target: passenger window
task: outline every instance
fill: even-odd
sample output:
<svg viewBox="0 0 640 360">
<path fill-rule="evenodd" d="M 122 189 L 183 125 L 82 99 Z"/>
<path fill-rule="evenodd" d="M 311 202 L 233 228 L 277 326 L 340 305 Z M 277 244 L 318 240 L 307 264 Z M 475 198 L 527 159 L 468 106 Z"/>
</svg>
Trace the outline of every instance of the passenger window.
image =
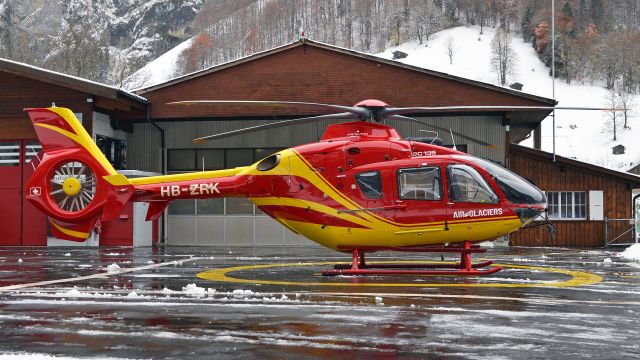
<svg viewBox="0 0 640 360">
<path fill-rule="evenodd" d="M 399 197 L 402 199 L 425 200 L 441 200 L 441 179 L 439 167 L 425 167 L 423 168 L 418 168 L 402 169 L 398 170 L 398 181 Z"/>
<path fill-rule="evenodd" d="M 367 198 L 374 199 L 378 199 L 382 197 L 382 184 L 381 175 L 379 171 L 371 171 L 358 174 L 355 176 L 356 182 L 362 192 Z"/>
<path fill-rule="evenodd" d="M 449 200 L 455 202 L 488 203 L 498 203 L 498 197 L 478 172 L 469 166 L 465 165 L 449 165 L 448 170 Z"/>
</svg>

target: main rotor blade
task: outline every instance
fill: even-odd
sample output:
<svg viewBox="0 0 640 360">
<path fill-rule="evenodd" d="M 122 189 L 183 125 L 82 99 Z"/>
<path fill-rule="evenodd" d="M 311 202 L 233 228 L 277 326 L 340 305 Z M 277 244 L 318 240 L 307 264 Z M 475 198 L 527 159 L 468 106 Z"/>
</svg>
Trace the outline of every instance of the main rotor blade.
<svg viewBox="0 0 640 360">
<path fill-rule="evenodd" d="M 380 110 L 381 115 L 384 119 L 390 116 L 410 113 L 433 112 L 455 110 L 533 110 L 584 110 L 607 111 L 622 111 L 625 109 L 613 108 L 589 107 L 557 106 L 556 107 L 550 106 L 442 106 L 440 107 L 416 107 L 394 108 L 385 108 Z"/>
<path fill-rule="evenodd" d="M 181 101 L 166 103 L 169 105 L 198 105 L 219 106 L 223 105 L 232 106 L 257 107 L 291 108 L 293 107 L 314 110 L 337 111 L 347 112 L 358 115 L 365 119 L 369 116 L 370 111 L 366 109 L 357 107 L 318 103 L 303 102 L 285 101 L 255 101 L 233 100 L 190 100 L 188 101 Z"/>
<path fill-rule="evenodd" d="M 459 137 L 478 144 L 487 147 L 494 148 L 497 146 L 494 144 L 490 144 L 483 141 L 460 133 L 446 128 L 434 125 L 430 123 L 419 120 L 409 117 L 398 115 L 393 115 L 387 119 L 394 120 L 401 120 L 410 121 L 422 125 L 431 127 L 448 133 L 450 132 Z"/>
<path fill-rule="evenodd" d="M 303 124 L 316 121 L 324 120 L 339 119 L 350 120 L 357 119 L 357 116 L 350 112 L 343 112 L 345 113 L 330 114 L 311 117 L 291 119 L 278 121 L 244 128 L 198 138 L 193 140 L 194 143 L 203 143 L 207 141 L 251 132 L 281 127 L 296 124 Z"/>
</svg>

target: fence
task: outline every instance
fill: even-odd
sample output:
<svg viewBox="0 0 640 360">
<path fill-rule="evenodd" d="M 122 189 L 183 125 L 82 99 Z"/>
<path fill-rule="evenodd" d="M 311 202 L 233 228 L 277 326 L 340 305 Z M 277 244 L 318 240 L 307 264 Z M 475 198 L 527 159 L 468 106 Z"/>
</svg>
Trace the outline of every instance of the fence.
<svg viewBox="0 0 640 360">
<path fill-rule="evenodd" d="M 605 240 L 604 247 L 615 246 L 628 246 L 639 242 L 638 235 L 640 235 L 640 220 L 636 219 L 612 219 L 605 217 Z"/>
</svg>

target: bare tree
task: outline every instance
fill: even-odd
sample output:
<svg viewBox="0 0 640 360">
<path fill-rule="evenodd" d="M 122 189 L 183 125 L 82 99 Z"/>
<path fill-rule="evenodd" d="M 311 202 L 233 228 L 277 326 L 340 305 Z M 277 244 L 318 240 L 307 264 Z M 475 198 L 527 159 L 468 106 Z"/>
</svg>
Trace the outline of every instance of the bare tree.
<svg viewBox="0 0 640 360">
<path fill-rule="evenodd" d="M 491 43 L 491 66 L 498 76 L 498 80 L 501 85 L 506 85 L 508 75 L 509 76 L 514 76 L 517 60 L 517 56 L 511 44 L 511 35 L 501 27 L 496 32 L 496 33 Z"/>
<path fill-rule="evenodd" d="M 44 64 L 46 68 L 72 75 L 100 82 L 106 82 L 107 78 L 109 61 L 107 34 L 102 32 L 97 39 L 93 38 L 91 34 L 79 26 L 74 26 L 67 23 L 65 26 L 60 28 L 58 35 L 60 42 L 57 49 L 46 60 Z"/>
<path fill-rule="evenodd" d="M 620 86 L 618 90 L 618 106 L 622 109 L 621 112 L 624 121 L 623 125 L 623 129 L 631 129 L 628 125 L 628 120 L 632 115 L 632 111 L 634 106 L 636 105 L 635 100 L 636 100 L 634 95 L 629 93 L 625 91 L 624 86 Z"/>
<path fill-rule="evenodd" d="M 450 64 L 454 63 L 453 62 L 454 57 L 457 51 L 457 49 L 454 42 L 454 37 L 450 36 L 446 39 L 445 46 L 446 53 L 450 61 Z"/>
<path fill-rule="evenodd" d="M 618 94 L 614 86 L 606 92 L 605 102 L 605 106 L 612 109 L 606 112 L 607 121 L 606 121 L 604 126 L 605 130 L 612 134 L 614 142 L 617 140 L 617 135 L 618 123 L 620 120 L 621 115 L 618 109 L 619 103 Z"/>
<path fill-rule="evenodd" d="M 427 43 L 431 35 L 441 29 L 442 25 L 442 14 L 439 8 L 435 6 L 433 0 L 415 0 L 409 4 L 416 8 L 411 12 L 410 19 L 410 25 L 420 44 Z"/>
</svg>

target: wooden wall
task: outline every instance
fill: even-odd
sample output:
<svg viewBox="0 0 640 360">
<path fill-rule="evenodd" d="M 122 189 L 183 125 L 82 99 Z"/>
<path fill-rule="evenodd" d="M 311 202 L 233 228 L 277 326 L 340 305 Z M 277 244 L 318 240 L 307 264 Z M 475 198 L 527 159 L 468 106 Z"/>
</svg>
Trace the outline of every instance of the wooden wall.
<svg viewBox="0 0 640 360">
<path fill-rule="evenodd" d="M 604 194 L 604 216 L 610 218 L 629 219 L 631 215 L 631 189 L 639 185 L 623 175 L 617 176 L 610 171 L 605 172 L 599 171 L 597 167 L 586 164 L 579 166 L 576 161 L 563 159 L 558 157 L 556 163 L 545 153 L 512 145 L 510 152 L 510 168 L 515 172 L 535 183 L 542 191 L 587 191 L 587 219 L 589 210 L 588 195 L 588 190 L 602 190 Z M 563 221 L 554 220 L 557 234 L 554 242 L 545 227 L 541 227 L 521 230 L 511 234 L 511 244 L 521 246 L 602 247 L 605 237 L 605 228 L 604 221 L 593 221 L 585 220 Z M 609 230 L 613 234 L 620 234 L 631 226 L 626 222 L 613 222 Z M 630 237 L 623 240 L 630 241 Z"/>
<path fill-rule="evenodd" d="M 36 139 L 35 132 L 27 114 L 22 109 L 32 107 L 50 107 L 54 101 L 56 106 L 67 107 L 76 113 L 83 113 L 83 126 L 91 133 L 93 104 L 86 101 L 88 94 L 67 88 L 4 72 L 0 70 L 0 84 L 2 84 L 2 94 L 0 98 L 0 139 Z"/>
</svg>

